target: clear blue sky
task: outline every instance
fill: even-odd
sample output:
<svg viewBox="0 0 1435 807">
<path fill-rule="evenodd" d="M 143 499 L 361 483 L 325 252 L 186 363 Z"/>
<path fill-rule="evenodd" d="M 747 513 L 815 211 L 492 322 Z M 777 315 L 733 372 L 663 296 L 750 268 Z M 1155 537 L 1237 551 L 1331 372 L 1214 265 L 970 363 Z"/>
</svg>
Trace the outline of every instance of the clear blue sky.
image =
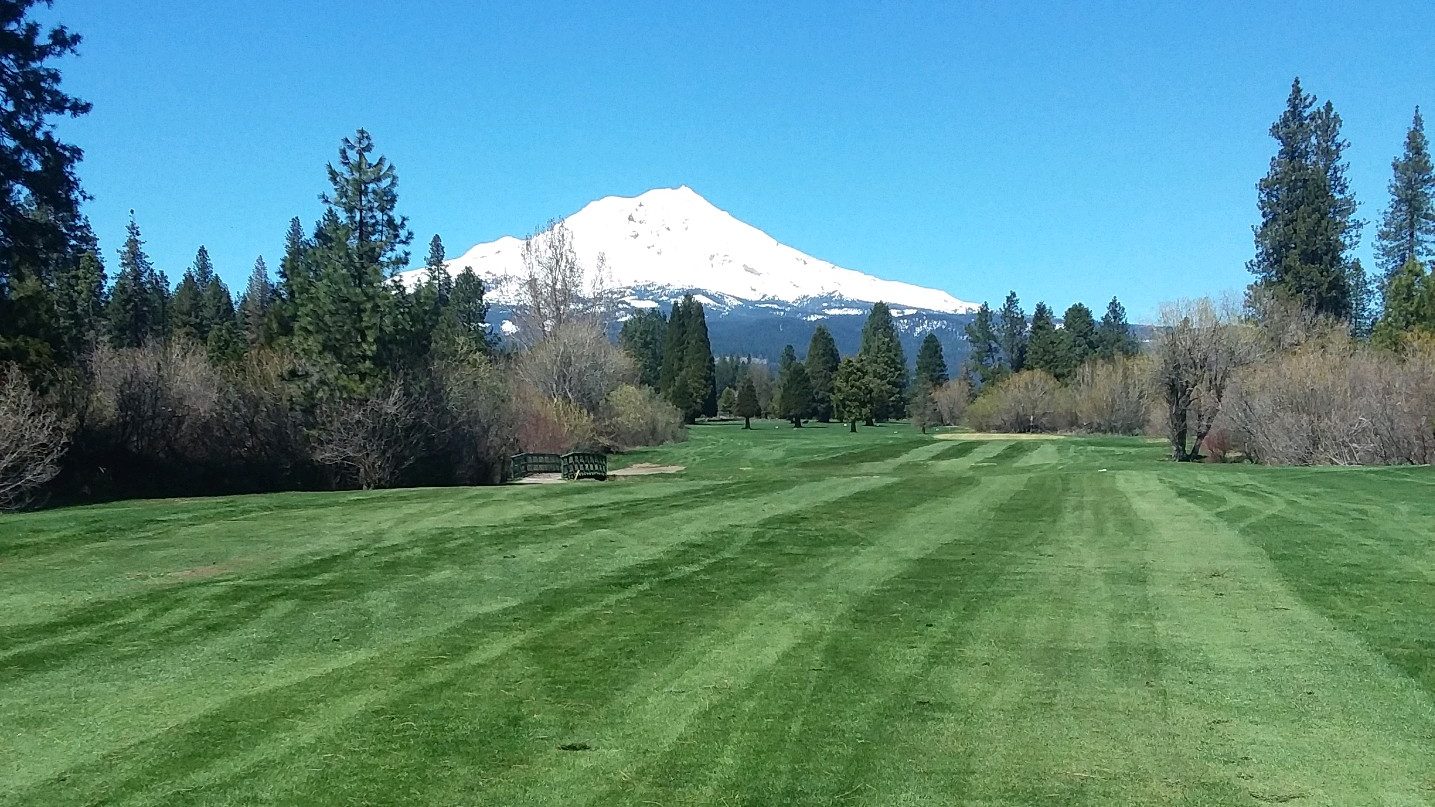
<svg viewBox="0 0 1435 807">
<path fill-rule="evenodd" d="M 87 208 L 111 265 L 132 207 L 158 266 L 176 278 L 203 242 L 230 283 L 240 283 L 260 252 L 275 265 L 290 216 L 317 219 L 325 171 L 343 135 L 365 126 L 399 169 L 401 211 L 411 217 L 418 257 L 431 233 L 441 233 L 452 254 L 503 234 L 517 234 L 602 196 L 684 184 L 787 244 L 845 266 L 994 301 L 1014 287 L 1026 303 L 1102 302 L 1117 293 L 1140 318 L 1164 299 L 1243 288 L 1255 211 L 1254 187 L 1273 150 L 1267 132 L 1295 75 L 1345 117 L 1354 185 L 1367 220 L 1379 218 L 1389 172 L 1416 103 L 1435 121 L 1435 2 L 1213 2 L 1194 12 L 1188 3 L 707 3 L 326 2 L 298 0 L 236 2 L 59 0 L 47 13 L 85 36 L 81 57 L 63 62 L 67 89 L 95 104 L 94 114 L 62 131 L 87 151 L 81 175 L 94 200 Z"/>
</svg>

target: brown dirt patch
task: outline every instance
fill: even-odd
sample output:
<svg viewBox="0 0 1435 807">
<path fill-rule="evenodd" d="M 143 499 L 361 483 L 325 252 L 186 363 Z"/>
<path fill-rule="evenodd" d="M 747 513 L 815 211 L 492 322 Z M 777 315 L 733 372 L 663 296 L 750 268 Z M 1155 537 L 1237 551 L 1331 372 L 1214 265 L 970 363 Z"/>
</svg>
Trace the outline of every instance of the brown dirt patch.
<svg viewBox="0 0 1435 807">
<path fill-rule="evenodd" d="M 199 580 L 214 577 L 232 571 L 232 567 L 218 564 L 211 564 L 177 571 L 170 573 L 171 577 L 181 580 Z"/>
</svg>

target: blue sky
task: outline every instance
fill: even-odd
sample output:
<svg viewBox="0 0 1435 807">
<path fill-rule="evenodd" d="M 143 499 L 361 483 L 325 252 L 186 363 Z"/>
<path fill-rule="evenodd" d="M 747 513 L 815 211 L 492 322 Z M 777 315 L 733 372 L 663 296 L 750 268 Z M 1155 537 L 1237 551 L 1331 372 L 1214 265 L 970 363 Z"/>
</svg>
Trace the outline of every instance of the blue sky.
<svg viewBox="0 0 1435 807">
<path fill-rule="evenodd" d="M 455 255 L 477 242 L 522 232 L 602 196 L 684 184 L 787 244 L 841 265 L 995 302 L 1014 287 L 1026 302 L 1099 304 L 1116 293 L 1142 318 L 1162 300 L 1243 288 L 1255 214 L 1255 186 L 1274 148 L 1266 133 L 1298 73 L 1309 91 L 1333 101 L 1345 120 L 1353 182 L 1366 220 L 1378 219 L 1390 170 L 1416 103 L 1435 118 L 1435 2 L 1068 3 L 587 3 L 409 2 L 58 0 L 49 13 L 86 37 L 80 57 L 63 62 L 67 89 L 95 104 L 94 113 L 61 129 L 88 153 L 80 173 L 94 199 L 87 208 L 111 264 L 132 207 L 158 266 L 176 277 L 205 243 L 225 279 L 239 284 L 259 253 L 276 262 L 289 217 L 318 218 L 325 170 L 343 136 L 365 126 L 400 170 L 400 204 L 416 234 L 415 255 L 436 231 Z"/>
</svg>

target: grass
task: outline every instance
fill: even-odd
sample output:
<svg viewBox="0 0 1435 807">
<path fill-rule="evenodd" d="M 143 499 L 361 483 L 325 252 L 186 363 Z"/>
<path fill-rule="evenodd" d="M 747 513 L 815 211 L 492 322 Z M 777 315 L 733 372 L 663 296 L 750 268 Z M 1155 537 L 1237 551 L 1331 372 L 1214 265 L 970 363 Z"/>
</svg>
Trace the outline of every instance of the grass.
<svg viewBox="0 0 1435 807">
<path fill-rule="evenodd" d="M 742 804 L 877 805 L 968 804 L 1405 805 L 1435 802 L 1435 470 L 1295 470 L 1165 464 L 1160 446 L 1137 440 L 931 440 L 906 427 L 792 429 L 767 423 L 749 433 L 730 425 L 695 428 L 692 441 L 620 459 L 687 466 L 683 474 L 552 486 L 282 495 L 121 503 L 0 518 L 0 802 L 7 804 Z"/>
</svg>

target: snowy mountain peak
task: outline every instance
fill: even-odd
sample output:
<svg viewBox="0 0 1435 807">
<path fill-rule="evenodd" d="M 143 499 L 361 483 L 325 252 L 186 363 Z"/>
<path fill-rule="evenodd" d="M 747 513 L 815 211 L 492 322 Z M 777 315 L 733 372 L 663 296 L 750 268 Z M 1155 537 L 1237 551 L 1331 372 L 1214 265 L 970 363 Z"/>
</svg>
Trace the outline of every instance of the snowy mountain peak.
<svg viewBox="0 0 1435 807">
<path fill-rule="evenodd" d="M 594 267 L 600 254 L 606 258 L 609 285 L 646 301 L 667 292 L 698 291 L 744 303 L 800 303 L 806 301 L 887 302 L 895 306 L 947 313 L 968 313 L 977 307 L 940 290 L 882 279 L 820 260 L 787 246 L 758 229 L 731 216 L 685 185 L 673 188 L 657 188 L 633 197 L 609 196 L 592 202 L 564 220 L 583 266 Z M 452 272 L 469 266 L 486 278 L 500 300 L 522 271 L 521 240 L 510 236 L 476 246 L 448 264 Z"/>
</svg>

